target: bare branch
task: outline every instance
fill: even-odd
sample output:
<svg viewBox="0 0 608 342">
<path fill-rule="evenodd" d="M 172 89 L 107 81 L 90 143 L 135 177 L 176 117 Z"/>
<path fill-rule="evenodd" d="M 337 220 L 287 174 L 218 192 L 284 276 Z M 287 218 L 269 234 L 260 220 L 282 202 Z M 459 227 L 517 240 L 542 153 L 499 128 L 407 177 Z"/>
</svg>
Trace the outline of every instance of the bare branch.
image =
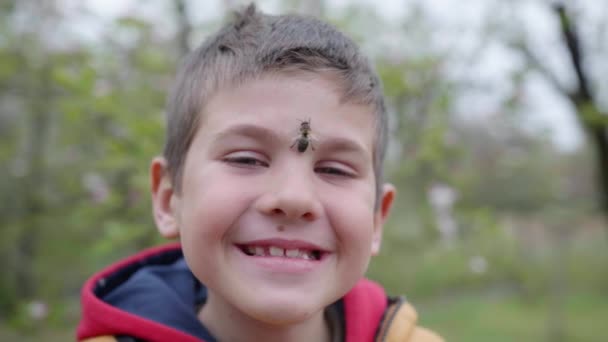
<svg viewBox="0 0 608 342">
<path fill-rule="evenodd" d="M 568 89 L 562 85 L 553 72 L 550 71 L 530 49 L 525 43 L 519 46 L 520 50 L 532 68 L 537 71 L 551 83 L 559 92 L 573 100 L 576 94 Z"/>
<path fill-rule="evenodd" d="M 559 18 L 561 31 L 567 47 L 578 81 L 578 88 L 575 101 L 578 103 L 587 101 L 592 102 L 593 98 L 589 86 L 588 78 L 582 64 L 583 60 L 579 38 L 575 30 L 574 24 L 573 22 L 566 12 L 565 7 L 561 2 L 553 6 Z"/>
</svg>

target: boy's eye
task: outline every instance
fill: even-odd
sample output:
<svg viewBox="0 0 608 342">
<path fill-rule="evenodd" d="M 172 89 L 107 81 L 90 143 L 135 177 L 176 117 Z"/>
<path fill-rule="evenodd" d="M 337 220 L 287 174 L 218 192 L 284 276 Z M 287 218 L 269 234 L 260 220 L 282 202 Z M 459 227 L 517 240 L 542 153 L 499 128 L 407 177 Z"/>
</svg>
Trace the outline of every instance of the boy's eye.
<svg viewBox="0 0 608 342">
<path fill-rule="evenodd" d="M 240 155 L 230 155 L 221 159 L 225 162 L 230 164 L 234 164 L 238 166 L 253 167 L 257 166 L 268 167 L 269 164 L 265 161 L 264 161 L 259 158 L 253 156 L 247 155 Z"/>
<path fill-rule="evenodd" d="M 315 172 L 326 174 L 333 176 L 350 177 L 355 177 L 354 172 L 344 167 L 328 166 L 320 166 L 315 168 Z"/>
</svg>

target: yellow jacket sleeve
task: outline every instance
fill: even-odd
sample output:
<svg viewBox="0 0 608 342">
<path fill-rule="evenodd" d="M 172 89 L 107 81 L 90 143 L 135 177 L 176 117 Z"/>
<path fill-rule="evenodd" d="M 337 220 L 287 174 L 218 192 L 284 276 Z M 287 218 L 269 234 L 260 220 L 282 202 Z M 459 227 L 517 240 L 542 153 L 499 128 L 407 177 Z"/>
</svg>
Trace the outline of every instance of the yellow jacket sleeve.
<svg viewBox="0 0 608 342">
<path fill-rule="evenodd" d="M 107 335 L 109 336 L 103 336 L 93 337 L 86 339 L 85 339 L 80 342 L 117 342 L 117 339 L 113 336 Z"/>
<path fill-rule="evenodd" d="M 417 326 L 417 313 L 411 304 L 403 301 L 399 301 L 391 304 L 387 310 L 382 324 L 378 333 L 376 342 L 445 342 L 440 336 L 424 328 Z"/>
</svg>

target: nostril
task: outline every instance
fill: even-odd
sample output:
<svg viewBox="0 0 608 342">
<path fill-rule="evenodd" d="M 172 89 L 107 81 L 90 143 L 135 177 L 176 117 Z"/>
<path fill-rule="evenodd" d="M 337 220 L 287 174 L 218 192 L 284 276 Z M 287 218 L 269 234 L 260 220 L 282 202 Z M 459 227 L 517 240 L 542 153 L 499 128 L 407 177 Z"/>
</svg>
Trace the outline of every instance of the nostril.
<svg viewBox="0 0 608 342">
<path fill-rule="evenodd" d="M 278 208 L 276 208 L 272 210 L 273 214 L 282 214 L 282 210 Z"/>
<path fill-rule="evenodd" d="M 312 220 L 313 218 L 313 214 L 310 212 L 308 212 L 304 214 L 303 217 L 304 219 L 308 220 Z"/>
</svg>

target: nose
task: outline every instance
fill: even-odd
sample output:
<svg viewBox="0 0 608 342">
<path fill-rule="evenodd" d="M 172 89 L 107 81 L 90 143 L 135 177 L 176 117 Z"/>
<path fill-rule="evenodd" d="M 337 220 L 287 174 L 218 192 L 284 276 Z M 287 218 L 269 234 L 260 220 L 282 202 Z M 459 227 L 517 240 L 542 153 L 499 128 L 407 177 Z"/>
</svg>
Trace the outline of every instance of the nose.
<svg viewBox="0 0 608 342">
<path fill-rule="evenodd" d="M 257 209 L 264 214 L 282 219 L 293 221 L 303 220 L 306 221 L 313 221 L 319 217 L 321 210 L 321 206 L 314 185 L 314 175 L 310 175 L 305 172 L 294 170 L 289 172 L 285 172 L 278 177 L 274 177 L 270 180 L 271 184 L 266 192 L 260 197 L 256 203 Z"/>
</svg>

